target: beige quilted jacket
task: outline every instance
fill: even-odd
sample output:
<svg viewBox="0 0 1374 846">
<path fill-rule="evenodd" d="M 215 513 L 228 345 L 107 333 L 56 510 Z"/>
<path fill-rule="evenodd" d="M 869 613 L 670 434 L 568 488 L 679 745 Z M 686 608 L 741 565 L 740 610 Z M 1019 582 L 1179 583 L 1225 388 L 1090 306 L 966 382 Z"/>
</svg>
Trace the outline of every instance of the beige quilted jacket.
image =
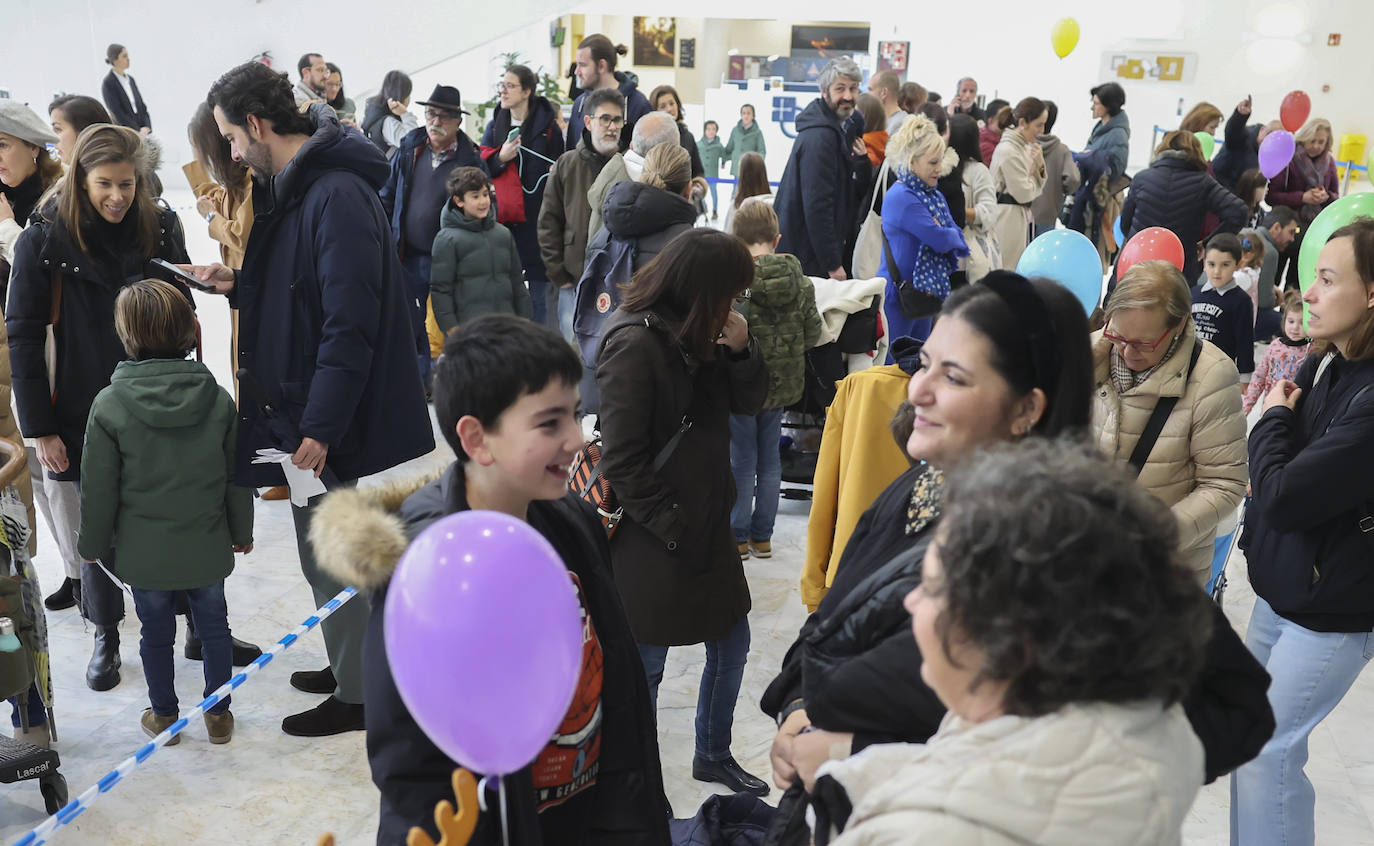
<svg viewBox="0 0 1374 846">
<path fill-rule="evenodd" d="M 1160 397 L 1180 396 L 1140 474 L 1140 483 L 1171 508 L 1179 522 L 1181 552 L 1185 563 L 1195 570 L 1201 584 L 1209 577 L 1212 550 L 1218 524 L 1230 517 L 1242 500 L 1248 476 L 1245 417 L 1242 412 L 1238 373 L 1233 361 L 1214 345 L 1196 338 L 1190 317 L 1180 347 L 1145 382 L 1122 394 L 1109 377 L 1110 344 L 1099 331 L 1093 335 L 1094 373 L 1094 431 L 1100 448 L 1124 462 L 1128 460 Z M 1203 344 L 1201 356 L 1185 386 L 1183 376 L 1196 343 Z"/>
</svg>

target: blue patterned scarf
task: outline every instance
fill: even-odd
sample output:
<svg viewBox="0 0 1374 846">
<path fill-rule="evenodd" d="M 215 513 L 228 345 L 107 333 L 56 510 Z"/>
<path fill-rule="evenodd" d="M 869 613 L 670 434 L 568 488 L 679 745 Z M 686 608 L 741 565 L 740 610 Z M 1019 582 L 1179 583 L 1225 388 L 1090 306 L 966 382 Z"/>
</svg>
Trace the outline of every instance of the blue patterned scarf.
<svg viewBox="0 0 1374 846">
<path fill-rule="evenodd" d="M 948 297 L 951 291 L 949 276 L 958 269 L 958 256 L 954 253 L 938 253 L 922 241 L 917 254 L 915 264 L 911 271 L 911 280 L 915 289 L 935 296 L 942 300 Z M 935 223 L 942 227 L 953 226 L 952 215 L 944 197 L 936 187 L 928 185 L 905 167 L 899 167 L 898 178 L 926 207 Z"/>
</svg>

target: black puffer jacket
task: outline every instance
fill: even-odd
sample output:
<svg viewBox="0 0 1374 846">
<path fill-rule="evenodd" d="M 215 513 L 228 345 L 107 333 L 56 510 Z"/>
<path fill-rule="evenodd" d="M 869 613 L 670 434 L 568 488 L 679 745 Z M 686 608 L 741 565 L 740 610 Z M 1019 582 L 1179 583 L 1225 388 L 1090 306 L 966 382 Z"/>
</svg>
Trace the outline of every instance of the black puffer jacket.
<svg viewBox="0 0 1374 846">
<path fill-rule="evenodd" d="M 1135 175 L 1121 212 L 1121 228 L 1128 242 L 1138 231 L 1152 227 L 1163 227 L 1173 232 L 1183 244 L 1185 264 L 1183 270 L 1185 279 L 1196 279 L 1200 271 L 1195 246 L 1201 238 L 1206 213 L 1211 212 L 1221 220 L 1215 232 L 1238 232 L 1245 223 L 1248 213 L 1245 203 L 1192 161 L 1182 152 L 1169 150 L 1159 154 L 1149 168 Z"/>
<path fill-rule="evenodd" d="M 159 208 L 159 242 L 152 257 L 143 255 L 136 245 L 136 208 L 131 208 L 121 224 L 112 225 L 98 219 L 83 226 L 88 252 L 83 254 L 56 215 L 56 202 L 50 200 L 16 242 L 6 318 L 14 397 L 22 433 L 27 438 L 60 435 L 70 462 L 69 470 L 50 478 L 68 481 L 79 480 L 87 420 L 95 397 L 109 382 L 117 364 L 128 357 L 114 329 L 114 301 L 123 287 L 153 275 L 147 261 L 154 256 L 176 264 L 188 262 L 182 227 L 174 211 Z M 57 367 L 55 385 L 51 390 L 44 350 L 57 279 L 61 281 L 59 320 L 54 328 Z M 176 283 L 190 301 L 186 286 Z"/>
<path fill-rule="evenodd" d="M 1319 357 L 1309 355 L 1294 380 L 1303 390 L 1296 412 L 1280 406 L 1268 409 L 1255 426 L 1249 438 L 1249 458 L 1254 498 L 1241 542 L 1249 560 L 1249 577 L 1256 593 L 1279 615 L 1311 630 L 1327 632 L 1368 632 L 1374 624 L 1374 550 L 1359 525 L 1362 519 L 1374 517 L 1374 398 L 1374 361 L 1347 361 L 1337 356 L 1313 388 Z"/>
<path fill-rule="evenodd" d="M 585 266 L 591 266 L 595 255 L 606 248 L 611 237 L 636 241 L 635 266 L 636 270 L 652 259 L 677 236 L 693 228 L 696 213 L 690 202 L 681 196 L 648 184 L 628 180 L 614 184 L 608 192 L 602 206 L 603 225 L 588 245 Z"/>
<path fill-rule="evenodd" d="M 919 583 L 922 557 L 938 521 L 913 536 L 906 536 L 907 510 L 919 469 L 911 468 L 885 489 L 861 518 L 845 548 L 834 583 L 816 612 L 809 617 L 760 703 L 763 711 L 776 719 L 792 703 L 801 700 L 813 725 L 824 730 L 854 733 L 853 751 L 881 742 L 925 742 L 938 728 L 946 709 L 920 676 L 922 660 L 902 599 Z M 1270 678 L 1233 631 L 1219 607 L 1215 607 L 1214 629 L 1203 671 L 1183 705 L 1206 753 L 1206 779 L 1210 781 L 1255 757 L 1273 732 L 1274 718 L 1266 696 Z"/>
</svg>

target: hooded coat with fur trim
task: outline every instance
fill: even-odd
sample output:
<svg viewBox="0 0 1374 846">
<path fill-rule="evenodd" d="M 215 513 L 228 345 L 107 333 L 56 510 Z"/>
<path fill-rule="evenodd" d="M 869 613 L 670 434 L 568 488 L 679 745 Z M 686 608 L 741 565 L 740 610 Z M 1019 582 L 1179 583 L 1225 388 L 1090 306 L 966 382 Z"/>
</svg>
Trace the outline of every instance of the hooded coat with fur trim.
<svg viewBox="0 0 1374 846">
<path fill-rule="evenodd" d="M 594 846 L 668 846 L 669 837 L 655 722 L 641 661 L 609 568 L 607 541 L 595 511 L 571 494 L 557 500 L 531 502 L 527 515 L 529 524 L 547 538 L 581 584 L 583 601 L 599 639 L 604 660 L 599 765 L 595 786 L 541 813 L 530 767 L 505 778 L 510 818 L 509 846 L 573 843 Z M 331 492 L 317 508 L 309 536 L 322 567 L 342 582 L 371 593 L 371 614 L 363 645 L 367 748 L 373 780 L 381 793 L 378 845 L 403 843 L 411 826 L 421 826 L 437 841 L 433 810 L 440 800 L 452 801 L 451 774 L 459 766 L 424 734 L 401 699 L 392 676 L 385 641 L 386 596 L 392 574 L 410 539 L 444 516 L 468 509 L 463 466 L 455 462 L 439 476 L 363 489 L 345 489 Z M 499 816 L 483 813 L 470 843 L 476 846 L 502 843 Z"/>
</svg>

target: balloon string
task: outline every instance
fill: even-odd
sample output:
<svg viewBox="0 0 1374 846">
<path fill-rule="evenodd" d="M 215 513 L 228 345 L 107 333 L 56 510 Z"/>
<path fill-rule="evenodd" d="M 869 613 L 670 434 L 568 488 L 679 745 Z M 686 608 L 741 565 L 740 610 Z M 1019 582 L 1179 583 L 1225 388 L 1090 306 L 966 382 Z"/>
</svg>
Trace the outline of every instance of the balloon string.
<svg viewBox="0 0 1374 846">
<path fill-rule="evenodd" d="M 507 812 L 507 806 L 504 779 L 498 775 L 497 780 L 501 816 L 502 832 L 502 840 L 503 846 L 510 846 Z"/>
</svg>

